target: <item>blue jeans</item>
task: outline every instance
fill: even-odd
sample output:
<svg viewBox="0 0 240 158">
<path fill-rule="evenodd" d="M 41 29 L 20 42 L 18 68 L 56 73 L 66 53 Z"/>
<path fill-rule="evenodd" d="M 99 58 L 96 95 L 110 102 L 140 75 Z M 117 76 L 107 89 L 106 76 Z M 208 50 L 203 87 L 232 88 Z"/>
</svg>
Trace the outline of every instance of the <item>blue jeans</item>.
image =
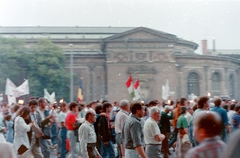
<svg viewBox="0 0 240 158">
<path fill-rule="evenodd" d="M 174 132 L 174 134 L 173 138 L 169 141 L 168 146 L 169 148 L 176 142 L 178 134 L 178 129 L 176 127 L 173 132 Z"/>
<path fill-rule="evenodd" d="M 58 144 L 57 143 L 57 136 L 58 128 L 56 124 L 57 123 L 52 123 L 51 130 L 51 135 L 52 133 L 51 138 L 52 145 Z"/>
<path fill-rule="evenodd" d="M 58 147 L 58 151 L 60 154 L 60 158 L 66 158 L 66 155 L 68 151 L 67 152 L 66 145 L 67 131 L 68 130 L 64 127 L 63 127 L 59 130 L 58 143 L 59 141 Z"/>
<path fill-rule="evenodd" d="M 77 136 L 75 136 L 75 131 L 71 130 L 68 130 L 67 133 L 67 138 L 69 139 L 70 145 L 70 153 L 68 157 L 69 158 L 74 158 L 78 156 L 77 151 Z"/>
<path fill-rule="evenodd" d="M 42 139 L 40 136 L 39 141 L 39 142 L 43 156 L 45 158 L 50 158 L 50 151 L 51 153 L 50 149 L 49 144 L 47 139 Z"/>
<path fill-rule="evenodd" d="M 101 141 L 101 154 L 102 158 L 115 158 L 114 146 L 113 145 L 112 141 L 108 141 L 108 145 L 106 145 L 108 146 L 104 145 L 103 141 Z"/>
</svg>

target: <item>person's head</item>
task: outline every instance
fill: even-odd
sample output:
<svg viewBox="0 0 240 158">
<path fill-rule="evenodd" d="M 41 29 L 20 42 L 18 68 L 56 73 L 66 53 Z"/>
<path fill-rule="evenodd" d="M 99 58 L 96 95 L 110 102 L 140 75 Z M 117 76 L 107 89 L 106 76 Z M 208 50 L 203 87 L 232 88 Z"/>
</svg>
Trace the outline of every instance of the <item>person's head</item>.
<svg viewBox="0 0 240 158">
<path fill-rule="evenodd" d="M 228 110 L 229 107 L 228 104 L 224 104 L 222 107 L 228 112 L 229 108 Z"/>
<path fill-rule="evenodd" d="M 95 110 L 96 108 L 97 101 L 96 103 L 96 101 L 92 101 L 88 103 L 87 108 L 91 108 Z"/>
<path fill-rule="evenodd" d="M 17 114 L 18 112 L 18 116 L 22 117 L 23 119 L 27 119 L 29 117 L 30 113 L 30 108 L 26 106 L 22 106 L 18 111 Z"/>
<path fill-rule="evenodd" d="M 144 110 L 144 112 L 143 117 L 148 115 L 148 107 L 146 106 L 142 106 Z"/>
<path fill-rule="evenodd" d="M 108 102 L 104 102 L 106 103 L 103 103 L 103 112 L 110 113 L 112 109 L 112 104 Z"/>
<path fill-rule="evenodd" d="M 140 118 L 143 117 L 144 113 L 144 109 L 140 102 L 132 102 L 130 106 L 130 109 L 133 115 L 135 115 Z"/>
<path fill-rule="evenodd" d="M 20 105 L 16 104 L 14 104 L 13 107 L 13 112 L 17 112 L 20 107 Z"/>
<path fill-rule="evenodd" d="M 116 100 L 113 104 L 115 105 L 113 106 L 119 106 L 119 104 Z"/>
<path fill-rule="evenodd" d="M 5 120 L 10 121 L 12 117 L 9 113 L 8 115 L 5 116 Z"/>
<path fill-rule="evenodd" d="M 92 124 L 92 123 L 96 122 L 96 114 L 94 110 L 92 109 L 90 109 L 86 112 L 85 119 L 86 120 L 90 123 Z"/>
<path fill-rule="evenodd" d="M 193 107 L 187 106 L 187 112 L 191 114 L 192 115 L 193 115 L 193 111 L 194 112 L 192 108 Z"/>
<path fill-rule="evenodd" d="M 195 111 L 198 107 L 197 103 L 195 103 L 192 107 L 193 111 Z"/>
<path fill-rule="evenodd" d="M 67 104 L 64 100 L 60 105 L 61 109 L 61 111 L 66 112 L 67 112 L 68 108 Z"/>
<path fill-rule="evenodd" d="M 195 139 L 199 142 L 200 142 L 206 138 L 211 138 L 221 134 L 222 129 L 223 125 L 222 120 L 219 114 L 215 112 L 211 111 L 201 111 L 197 113 L 194 120 L 194 133 Z"/>
<path fill-rule="evenodd" d="M 103 107 L 101 103 L 98 103 L 96 107 L 96 114 L 99 114 L 103 112 Z"/>
<path fill-rule="evenodd" d="M 47 102 L 45 98 L 39 98 L 38 100 L 38 104 L 39 108 L 44 109 L 45 109 L 45 108 L 47 104 Z"/>
<path fill-rule="evenodd" d="M 240 105 L 236 105 L 234 109 L 236 112 L 236 113 L 240 113 Z"/>
<path fill-rule="evenodd" d="M 183 106 L 187 106 L 188 103 L 186 98 L 180 98 L 180 105 Z"/>
<path fill-rule="evenodd" d="M 149 102 L 148 106 L 150 107 L 157 106 L 158 105 L 158 101 L 157 100 L 153 100 Z"/>
<path fill-rule="evenodd" d="M 234 104 L 232 104 L 229 106 L 229 110 L 234 110 L 234 109 L 236 105 L 237 104 L 232 103 Z"/>
<path fill-rule="evenodd" d="M 199 108 L 204 110 L 208 110 L 209 108 L 210 101 L 209 103 L 209 97 L 207 96 L 202 96 L 198 99 L 197 108 Z"/>
<path fill-rule="evenodd" d="M 36 99 L 33 99 L 29 101 L 28 105 L 32 114 L 33 113 L 36 111 L 36 106 L 37 108 L 38 103 Z"/>
<path fill-rule="evenodd" d="M 130 104 L 128 100 L 123 99 L 123 100 L 120 101 L 119 106 L 120 108 L 126 111 L 129 111 L 130 109 Z"/>
<path fill-rule="evenodd" d="M 185 106 L 181 106 L 180 109 L 180 115 L 185 114 L 186 114 L 187 110 L 187 107 Z"/>
<path fill-rule="evenodd" d="M 153 108 L 152 106 L 149 110 L 149 114 L 151 118 L 152 117 L 155 121 L 159 121 L 161 118 L 161 112 L 159 108 L 160 107 L 155 106 Z"/>
<path fill-rule="evenodd" d="M 76 113 L 78 112 L 78 103 L 76 102 L 71 102 L 69 105 L 69 110 Z"/>
<path fill-rule="evenodd" d="M 220 106 L 222 102 L 222 99 L 218 97 L 214 99 L 214 102 L 215 106 Z"/>
</svg>

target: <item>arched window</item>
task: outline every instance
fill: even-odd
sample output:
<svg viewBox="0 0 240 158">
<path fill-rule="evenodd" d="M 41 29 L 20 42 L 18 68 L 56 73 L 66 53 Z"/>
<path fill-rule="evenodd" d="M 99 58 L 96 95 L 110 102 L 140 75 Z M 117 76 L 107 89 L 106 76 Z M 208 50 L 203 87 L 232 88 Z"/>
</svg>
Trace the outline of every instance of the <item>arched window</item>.
<svg viewBox="0 0 240 158">
<path fill-rule="evenodd" d="M 197 73 L 193 72 L 191 72 L 188 76 L 188 95 L 192 94 L 192 93 L 197 96 L 199 96 L 199 77 Z"/>
<path fill-rule="evenodd" d="M 221 90 L 220 77 L 219 73 L 214 73 L 212 79 L 212 95 L 215 96 L 219 96 L 221 94 Z"/>
<path fill-rule="evenodd" d="M 232 99 L 234 96 L 234 76 L 232 75 L 230 75 L 229 80 L 229 95 Z"/>
</svg>

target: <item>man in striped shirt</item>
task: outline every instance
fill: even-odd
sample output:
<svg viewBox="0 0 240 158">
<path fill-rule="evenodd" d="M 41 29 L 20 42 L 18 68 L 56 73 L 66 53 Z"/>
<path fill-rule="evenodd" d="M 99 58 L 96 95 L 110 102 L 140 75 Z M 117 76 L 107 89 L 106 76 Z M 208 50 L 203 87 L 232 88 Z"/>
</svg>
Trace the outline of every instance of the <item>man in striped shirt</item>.
<svg viewBox="0 0 240 158">
<path fill-rule="evenodd" d="M 196 140 L 200 143 L 198 146 L 193 148 L 188 151 L 185 158 L 216 158 L 221 157 L 222 152 L 225 146 L 225 144 L 220 138 L 218 135 L 220 135 L 223 125 L 222 119 L 218 113 L 210 111 L 200 111 L 196 116 L 194 120 L 194 135 Z"/>
<path fill-rule="evenodd" d="M 130 104 L 128 100 L 121 100 L 119 105 L 120 109 L 120 111 L 116 114 L 115 121 L 115 128 L 116 138 L 116 142 L 118 146 L 118 150 L 119 156 L 120 158 L 123 154 L 124 155 L 125 151 L 124 153 L 124 149 L 121 139 L 122 141 L 121 134 L 123 126 L 123 125 L 129 114 L 130 106 Z"/>
</svg>

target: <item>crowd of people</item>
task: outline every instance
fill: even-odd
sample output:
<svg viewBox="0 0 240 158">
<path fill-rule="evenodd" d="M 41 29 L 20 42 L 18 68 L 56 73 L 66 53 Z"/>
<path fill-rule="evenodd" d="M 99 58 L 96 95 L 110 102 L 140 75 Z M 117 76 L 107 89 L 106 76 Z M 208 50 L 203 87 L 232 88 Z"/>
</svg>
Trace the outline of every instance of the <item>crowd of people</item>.
<svg viewBox="0 0 240 158">
<path fill-rule="evenodd" d="M 182 158 L 220 158 L 228 139 L 232 132 L 240 128 L 240 106 L 237 102 L 229 100 L 223 100 L 218 97 L 214 98 L 214 106 L 210 106 L 210 98 L 207 96 L 202 96 L 190 102 L 185 98 L 179 98 L 175 102 L 170 100 L 161 102 L 157 100 L 153 100 L 148 103 L 141 101 L 135 101 L 131 102 L 125 99 L 118 102 L 111 103 L 107 101 L 92 101 L 87 104 L 76 102 L 67 103 L 63 101 L 59 105 L 56 103 L 50 103 L 44 98 L 33 98 L 25 105 L 14 104 L 9 107 L 5 106 L 1 107 L 0 120 L 0 146 L 4 146 L 5 152 L 0 153 L 0 158 L 13 158 L 17 157 L 22 158 L 50 158 L 51 150 L 57 150 L 57 157 L 64 158 L 139 158 L 167 158 L 173 153 L 173 157 Z M 170 152 L 170 149 L 175 152 Z"/>
</svg>

